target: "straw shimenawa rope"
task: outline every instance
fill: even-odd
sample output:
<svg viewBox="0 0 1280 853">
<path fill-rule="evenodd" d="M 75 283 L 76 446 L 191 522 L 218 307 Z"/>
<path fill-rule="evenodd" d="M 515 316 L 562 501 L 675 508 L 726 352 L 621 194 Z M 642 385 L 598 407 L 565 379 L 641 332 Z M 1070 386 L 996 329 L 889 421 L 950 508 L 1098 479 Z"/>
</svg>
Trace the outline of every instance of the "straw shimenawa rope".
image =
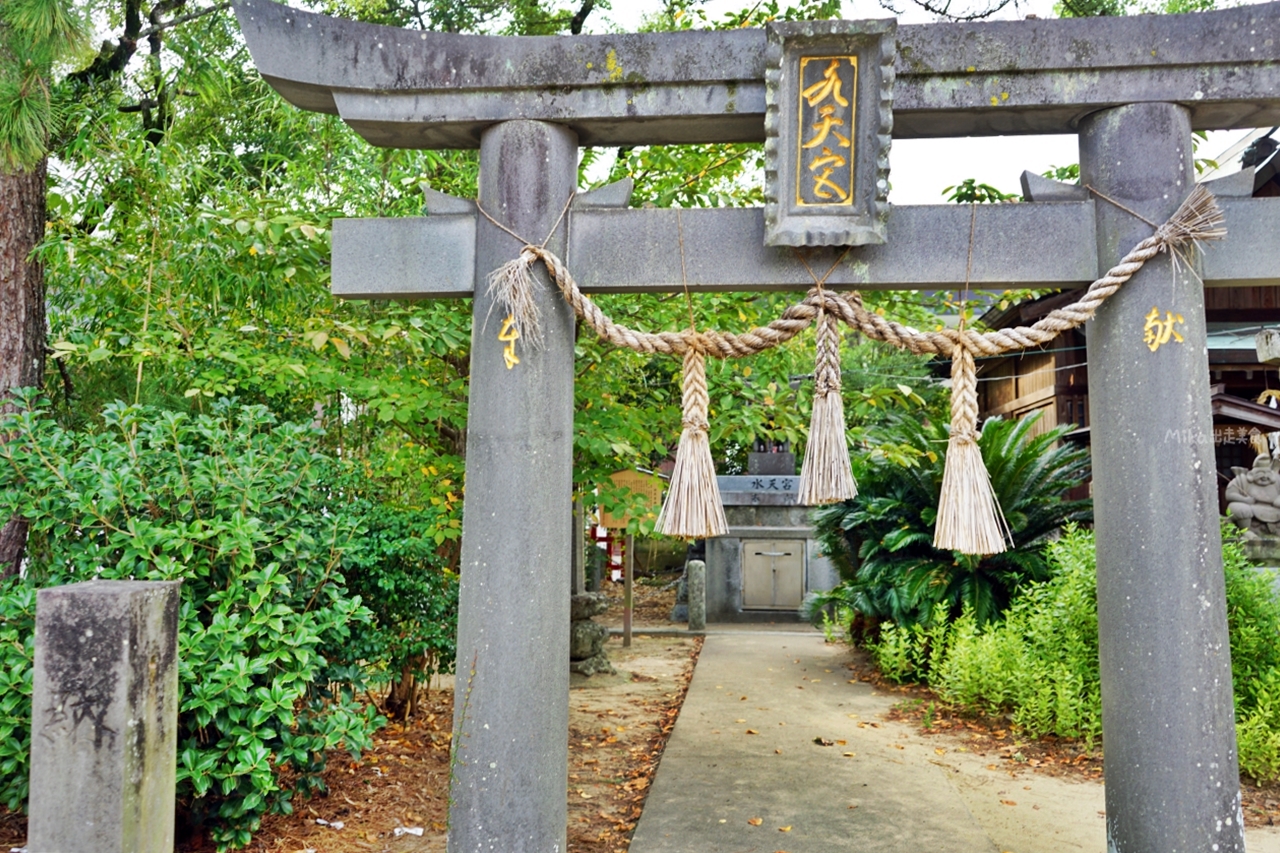
<svg viewBox="0 0 1280 853">
<path fill-rule="evenodd" d="M 1209 191 L 1198 185 L 1170 219 L 1091 285 L 1074 304 L 1054 310 L 1033 325 L 989 331 L 945 329 L 924 333 L 865 310 L 857 293 L 843 294 L 815 287 L 766 326 L 735 334 L 715 330 L 647 333 L 617 324 L 580 290 L 561 260 L 542 246 L 526 245 L 519 259 L 528 267 L 527 252 L 542 262 L 577 315 L 601 337 L 616 345 L 640 352 L 732 358 L 749 356 L 787 342 L 823 315 L 846 324 L 869 337 L 918 354 L 936 354 L 953 360 L 953 405 L 948 458 L 934 546 L 978 555 L 1004 551 L 1007 527 L 999 517 L 999 506 L 987 507 L 984 499 L 968 506 L 949 506 L 952 500 L 965 504 L 987 475 L 976 446 L 977 414 L 974 356 L 992 356 L 1047 344 L 1060 334 L 1090 320 L 1099 306 L 1157 254 L 1192 247 L 1199 242 L 1224 238 L 1223 214 Z M 700 537 L 705 535 L 705 525 L 683 526 L 672 520 L 669 535 Z M 985 516 L 978 531 L 968 526 L 977 515 Z M 689 363 L 686 359 L 685 395 L 690 395 Z M 691 420 L 686 407 L 686 432 Z M 512 305 L 523 297 L 512 295 Z"/>
<path fill-rule="evenodd" d="M 798 503 L 806 506 L 826 504 L 851 499 L 857 495 L 856 484 L 852 474 L 847 443 L 841 383 L 838 320 L 831 314 L 820 310 L 815 330 L 816 350 L 813 399 L 810 429 L 798 492 Z"/>
<path fill-rule="evenodd" d="M 1002 552 L 1012 536 L 997 500 L 978 445 L 977 416 L 978 412 L 976 370 L 972 353 L 964 347 L 956 347 L 953 353 L 951 377 L 951 427 L 935 526 L 934 547 L 943 550 L 955 550 L 972 554 L 993 554 Z"/>
<path fill-rule="evenodd" d="M 667 535 L 688 538 L 702 538 L 727 535 L 728 527 L 721 500 L 710 450 L 708 414 L 710 400 L 705 371 L 705 355 L 690 348 L 683 356 L 682 430 L 667 497 L 657 522 L 658 532 Z"/>
</svg>

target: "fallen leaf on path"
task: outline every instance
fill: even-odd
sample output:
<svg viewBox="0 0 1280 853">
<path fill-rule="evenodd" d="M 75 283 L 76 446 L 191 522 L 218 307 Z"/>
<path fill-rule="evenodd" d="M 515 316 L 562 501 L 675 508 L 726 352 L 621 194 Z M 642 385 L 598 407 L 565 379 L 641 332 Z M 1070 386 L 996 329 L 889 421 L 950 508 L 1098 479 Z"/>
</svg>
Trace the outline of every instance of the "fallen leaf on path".
<svg viewBox="0 0 1280 853">
<path fill-rule="evenodd" d="M 836 744 L 841 745 L 847 745 L 847 740 L 839 739 L 837 741 L 836 739 Z"/>
<path fill-rule="evenodd" d="M 905 748 L 903 745 L 894 743 L 896 744 L 892 744 L 893 748 L 900 750 L 904 750 Z"/>
<path fill-rule="evenodd" d="M 1010 806 L 1015 806 L 1017 805 L 1016 801 L 1002 799 L 1000 801 L 1003 805 Z"/>
<path fill-rule="evenodd" d="M 834 745 L 834 741 L 818 736 L 814 738 L 812 742 L 818 745 L 826 747 Z"/>
<path fill-rule="evenodd" d="M 775 750 L 775 754 L 782 754 L 782 750 L 780 748 L 776 748 Z"/>
<path fill-rule="evenodd" d="M 745 723 L 747 719 L 736 719 L 735 722 L 738 723 Z"/>
<path fill-rule="evenodd" d="M 842 757 L 854 757 L 856 756 L 856 752 L 844 752 Z"/>
<path fill-rule="evenodd" d="M 935 748 L 935 754 L 940 756 L 946 754 L 947 750 L 944 748 Z"/>
<path fill-rule="evenodd" d="M 792 830 L 792 826 L 788 825 L 788 826 L 778 828 L 778 831 L 783 832 L 789 832 Z"/>
<path fill-rule="evenodd" d="M 756 730 L 752 729 L 747 729 L 746 728 L 745 733 L 749 735 L 757 735 L 760 733 Z"/>
<path fill-rule="evenodd" d="M 759 826 L 763 824 L 763 819 L 758 817 L 754 817 L 747 820 L 748 823 L 753 826 Z"/>
</svg>

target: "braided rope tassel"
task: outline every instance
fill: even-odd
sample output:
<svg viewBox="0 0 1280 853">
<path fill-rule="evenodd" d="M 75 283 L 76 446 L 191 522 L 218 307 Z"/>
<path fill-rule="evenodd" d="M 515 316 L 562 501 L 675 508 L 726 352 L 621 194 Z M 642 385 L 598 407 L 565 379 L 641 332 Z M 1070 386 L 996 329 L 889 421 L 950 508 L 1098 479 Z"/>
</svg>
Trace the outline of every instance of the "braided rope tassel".
<svg viewBox="0 0 1280 853">
<path fill-rule="evenodd" d="M 501 315 L 511 319 L 510 326 L 516 330 L 515 338 L 523 339 L 536 349 L 540 349 L 545 342 L 539 312 L 535 300 L 535 286 L 531 267 L 538 256 L 536 247 L 526 246 L 516 258 L 491 271 L 487 277 L 488 292 L 492 299 L 490 314 L 496 307 Z"/>
<path fill-rule="evenodd" d="M 973 353 L 958 344 L 952 351 L 951 426 L 935 528 L 934 548 L 976 555 L 989 555 L 1003 552 L 1012 536 L 998 503 L 977 442 L 977 379 Z"/>
<path fill-rule="evenodd" d="M 683 355 L 683 427 L 666 499 L 658 521 L 658 533 L 689 539 L 728 535 L 728 530 L 710 449 L 708 431 L 709 396 L 705 368 L 705 356 L 691 349 Z"/>
<path fill-rule="evenodd" d="M 816 328 L 815 388 L 809 435 L 799 485 L 798 503 L 802 505 L 820 505 L 851 499 L 857 494 L 856 484 L 852 474 L 846 436 L 846 428 L 841 387 L 838 319 L 831 314 L 820 310 Z"/>
</svg>

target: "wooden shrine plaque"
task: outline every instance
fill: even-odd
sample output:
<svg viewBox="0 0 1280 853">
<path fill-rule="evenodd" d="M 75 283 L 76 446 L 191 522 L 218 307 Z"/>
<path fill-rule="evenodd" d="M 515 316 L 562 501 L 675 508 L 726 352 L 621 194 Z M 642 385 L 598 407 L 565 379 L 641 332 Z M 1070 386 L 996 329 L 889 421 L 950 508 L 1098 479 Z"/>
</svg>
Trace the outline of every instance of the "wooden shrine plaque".
<svg viewBox="0 0 1280 853">
<path fill-rule="evenodd" d="M 886 242 L 889 147 L 892 128 L 892 95 L 896 49 L 896 21 L 886 20 L 789 22 L 769 24 L 766 81 L 766 169 L 765 244 L 775 246 L 866 245 Z"/>
<path fill-rule="evenodd" d="M 664 483 L 660 477 L 631 470 L 625 470 L 610 475 L 610 479 L 616 487 L 626 487 L 632 492 L 644 496 L 652 511 L 645 517 L 656 517 L 661 504 Z M 607 512 L 602 512 L 600 525 L 610 529 L 621 529 L 629 525 L 632 515 L 615 516 Z"/>
</svg>

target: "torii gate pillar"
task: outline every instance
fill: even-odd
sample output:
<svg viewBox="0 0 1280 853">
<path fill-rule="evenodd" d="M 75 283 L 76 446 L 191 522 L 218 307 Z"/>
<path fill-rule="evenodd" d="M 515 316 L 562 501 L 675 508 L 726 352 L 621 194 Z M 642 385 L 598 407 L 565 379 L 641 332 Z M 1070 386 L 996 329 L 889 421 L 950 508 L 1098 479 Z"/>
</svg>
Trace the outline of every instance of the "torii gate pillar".
<svg viewBox="0 0 1280 853">
<path fill-rule="evenodd" d="M 466 493 L 463 523 L 454 723 L 455 759 L 452 775 L 448 850 L 452 853 L 548 853 L 565 850 L 567 819 L 565 791 L 568 757 L 569 627 L 571 528 L 574 321 L 571 310 L 551 284 L 536 289 L 546 341 L 539 351 L 520 341 L 519 364 L 507 370 L 498 337 L 503 317 L 492 315 L 483 276 L 519 254 L 520 242 L 481 217 L 476 230 L 476 271 L 470 376 L 471 387 L 487 389 L 469 400 Z M 516 120 L 490 126 L 480 137 L 479 203 L 489 214 L 526 239 L 540 241 L 553 229 L 577 183 L 578 138 L 570 128 L 538 121 Z M 565 226 L 562 222 L 547 247 L 559 255 L 565 254 Z"/>
<path fill-rule="evenodd" d="M 1097 588 L 1106 785 L 1108 853 L 1244 853 L 1240 793 L 1210 408 L 1203 285 L 1189 268 L 1162 259 L 1149 263 L 1101 307 L 1087 328 L 1098 584 Z M 1167 220 L 1194 184 L 1192 136 L 1188 110 L 1171 103 L 1145 103 L 1103 110 L 1087 117 L 1080 125 L 1081 181 L 1154 222 Z M 1101 199 L 1095 207 L 1100 269 L 1106 269 L 1151 232 L 1149 224 Z M 1152 308 L 1182 316 L 1181 343 L 1172 338 L 1153 352 L 1143 338 Z"/>
</svg>

